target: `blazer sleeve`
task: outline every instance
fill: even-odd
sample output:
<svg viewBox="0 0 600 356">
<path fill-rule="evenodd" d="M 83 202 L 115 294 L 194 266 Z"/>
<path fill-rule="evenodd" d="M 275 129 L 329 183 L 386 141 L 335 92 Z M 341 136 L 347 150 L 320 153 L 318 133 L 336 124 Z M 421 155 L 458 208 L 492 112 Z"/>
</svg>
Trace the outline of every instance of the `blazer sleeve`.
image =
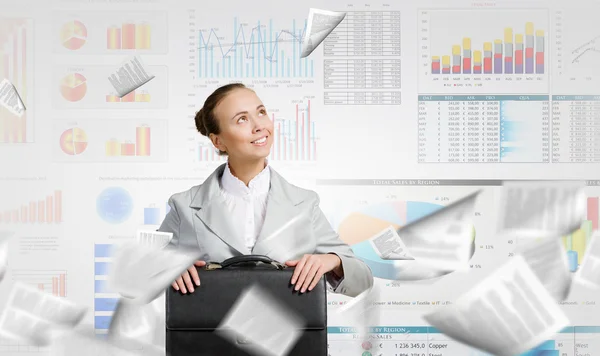
<svg viewBox="0 0 600 356">
<path fill-rule="evenodd" d="M 344 243 L 333 229 L 324 214 L 319 205 L 320 199 L 317 193 L 313 192 L 315 196 L 312 208 L 312 225 L 317 241 L 317 245 L 315 253 L 320 254 L 334 253 L 341 259 L 344 275 L 341 280 L 335 278 L 332 271 L 325 276 L 332 286 L 334 292 L 354 297 L 373 286 L 373 277 L 370 268 L 362 261 L 356 257 L 348 244 Z"/>
<path fill-rule="evenodd" d="M 161 225 L 157 231 L 164 232 L 169 232 L 173 233 L 173 237 L 166 248 L 167 249 L 177 249 L 179 243 L 180 233 L 180 216 L 175 203 L 174 195 L 169 198 L 168 203 L 170 210 L 167 214 Z"/>
</svg>

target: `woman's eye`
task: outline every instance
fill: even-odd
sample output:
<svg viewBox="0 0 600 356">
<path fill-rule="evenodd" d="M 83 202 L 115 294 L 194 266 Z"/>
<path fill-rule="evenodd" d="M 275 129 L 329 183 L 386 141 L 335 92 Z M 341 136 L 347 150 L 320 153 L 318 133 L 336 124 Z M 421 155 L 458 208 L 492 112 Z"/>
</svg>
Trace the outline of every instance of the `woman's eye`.
<svg viewBox="0 0 600 356">
<path fill-rule="evenodd" d="M 264 109 L 263 109 L 259 112 L 265 115 L 267 114 L 267 111 Z"/>
<path fill-rule="evenodd" d="M 244 115 L 242 118 L 241 116 L 238 120 L 239 123 L 240 121 L 241 120 L 246 120 L 246 118 Z"/>
</svg>

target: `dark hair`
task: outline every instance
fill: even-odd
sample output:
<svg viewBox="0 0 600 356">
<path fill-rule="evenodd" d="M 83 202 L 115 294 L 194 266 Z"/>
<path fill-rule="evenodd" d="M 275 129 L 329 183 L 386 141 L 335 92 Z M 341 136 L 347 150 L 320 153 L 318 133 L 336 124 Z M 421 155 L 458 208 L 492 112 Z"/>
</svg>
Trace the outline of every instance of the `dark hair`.
<svg viewBox="0 0 600 356">
<path fill-rule="evenodd" d="M 218 121 L 214 114 L 214 109 L 230 92 L 236 89 L 249 89 L 242 83 L 231 83 L 226 85 L 225 85 L 218 88 L 211 94 L 206 99 L 202 108 L 195 114 L 195 124 L 198 132 L 207 137 L 212 133 L 215 134 L 220 134 L 220 129 Z M 226 155 L 227 152 L 219 150 L 219 155 Z"/>
</svg>

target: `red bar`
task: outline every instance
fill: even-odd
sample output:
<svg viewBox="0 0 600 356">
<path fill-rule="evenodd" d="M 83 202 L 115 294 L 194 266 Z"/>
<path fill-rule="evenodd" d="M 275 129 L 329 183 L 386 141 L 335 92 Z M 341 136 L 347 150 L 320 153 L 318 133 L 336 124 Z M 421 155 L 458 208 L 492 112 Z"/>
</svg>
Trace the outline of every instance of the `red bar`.
<svg viewBox="0 0 600 356">
<path fill-rule="evenodd" d="M 58 284 L 57 277 L 52 277 L 52 295 L 57 296 L 58 294 Z"/>
<path fill-rule="evenodd" d="M 34 223 L 36 218 L 36 203 L 33 201 L 32 200 L 29 204 L 29 223 Z"/>
<path fill-rule="evenodd" d="M 532 47 L 530 48 L 526 48 L 526 53 L 525 51 L 526 57 L 527 58 L 533 58 L 533 53 L 534 49 Z"/>
<path fill-rule="evenodd" d="M 45 202 L 43 200 L 39 200 L 41 201 L 38 201 L 38 222 L 40 223 L 45 222 L 45 209 L 44 211 L 45 206 Z"/>
<path fill-rule="evenodd" d="M 536 64 L 544 64 L 544 52 L 536 52 Z"/>
<path fill-rule="evenodd" d="M 48 196 L 46 199 L 46 217 L 47 223 L 51 223 L 53 220 L 53 198 L 52 196 Z"/>
<path fill-rule="evenodd" d="M 281 137 L 281 125 L 282 124 L 278 123 L 277 135 L 277 143 L 278 155 L 277 159 L 280 160 L 281 158 L 281 149 L 280 145 Z"/>
<path fill-rule="evenodd" d="M 515 53 L 515 64 L 520 65 L 524 64 L 523 63 L 523 50 L 516 50 Z"/>
<path fill-rule="evenodd" d="M 302 114 L 302 121 L 303 125 L 302 134 L 302 142 L 303 146 L 302 155 L 302 160 L 304 160 L 304 153 L 306 145 L 306 140 L 305 142 L 304 136 L 306 129 L 304 117 L 304 111 Z"/>
<path fill-rule="evenodd" d="M 592 222 L 592 230 L 598 230 L 599 214 L 599 198 L 597 197 L 592 197 L 587 199 L 587 220 L 593 221 Z"/>
<path fill-rule="evenodd" d="M 452 73 L 460 73 L 460 65 L 453 65 L 452 68 Z"/>
<path fill-rule="evenodd" d="M 471 58 L 463 58 L 463 73 L 465 73 L 465 69 L 471 69 Z"/>
<path fill-rule="evenodd" d="M 65 274 L 61 274 L 60 277 L 59 292 L 59 296 L 64 297 L 66 296 L 66 276 Z"/>
<path fill-rule="evenodd" d="M 481 65 L 474 65 L 473 68 L 473 73 L 481 72 L 482 68 Z"/>
<path fill-rule="evenodd" d="M 484 72 L 490 72 L 491 74 L 492 68 L 492 58 L 488 57 L 484 58 Z"/>
<path fill-rule="evenodd" d="M 450 68 L 443 68 L 442 71 L 442 73 L 446 74 L 450 73 Z"/>
<path fill-rule="evenodd" d="M 296 133 L 295 138 L 296 150 L 295 148 L 296 155 L 295 159 L 298 160 L 299 153 L 298 149 L 299 145 L 299 130 L 298 111 L 298 104 L 296 104 Z"/>
<path fill-rule="evenodd" d="M 58 223 L 62 222 L 62 191 L 58 190 L 56 190 L 54 194 L 55 202 L 54 200 L 55 212 L 55 223 Z"/>
<path fill-rule="evenodd" d="M 21 207 L 21 211 L 20 220 L 21 223 L 26 223 L 27 221 L 28 216 L 27 209 L 28 211 L 27 206 L 25 206 L 25 205 Z"/>
<path fill-rule="evenodd" d="M 308 100 L 307 115 L 308 135 L 306 145 L 308 153 L 308 160 L 310 160 L 311 156 L 310 152 L 311 134 L 310 112 L 310 100 Z"/>
<path fill-rule="evenodd" d="M 431 68 L 432 72 L 436 72 L 436 73 L 440 71 L 440 62 L 432 62 L 432 64 Z"/>
<path fill-rule="evenodd" d="M 287 139 L 288 138 L 284 137 L 284 160 L 287 160 L 287 156 L 288 144 Z"/>
</svg>

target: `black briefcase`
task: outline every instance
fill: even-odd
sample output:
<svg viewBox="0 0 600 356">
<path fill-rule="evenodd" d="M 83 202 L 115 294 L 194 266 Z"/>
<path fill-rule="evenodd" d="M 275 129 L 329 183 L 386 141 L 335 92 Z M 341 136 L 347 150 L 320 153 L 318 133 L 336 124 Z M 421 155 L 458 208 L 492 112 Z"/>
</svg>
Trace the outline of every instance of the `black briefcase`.
<svg viewBox="0 0 600 356">
<path fill-rule="evenodd" d="M 228 312 L 245 289 L 255 284 L 259 285 L 267 292 L 302 318 L 305 324 L 300 337 L 288 355 L 293 356 L 327 356 L 327 307 L 326 284 L 324 276 L 312 291 L 298 292 L 290 283 L 294 268 L 287 267 L 265 256 L 259 255 L 243 255 L 231 258 L 219 263 L 208 263 L 203 267 L 196 267 L 202 284 L 192 293 L 183 294 L 169 287 L 166 293 L 166 351 L 169 356 L 205 356 L 212 355 L 249 356 L 253 355 L 244 340 L 239 340 L 235 343 L 223 337 L 215 331 Z"/>
</svg>

